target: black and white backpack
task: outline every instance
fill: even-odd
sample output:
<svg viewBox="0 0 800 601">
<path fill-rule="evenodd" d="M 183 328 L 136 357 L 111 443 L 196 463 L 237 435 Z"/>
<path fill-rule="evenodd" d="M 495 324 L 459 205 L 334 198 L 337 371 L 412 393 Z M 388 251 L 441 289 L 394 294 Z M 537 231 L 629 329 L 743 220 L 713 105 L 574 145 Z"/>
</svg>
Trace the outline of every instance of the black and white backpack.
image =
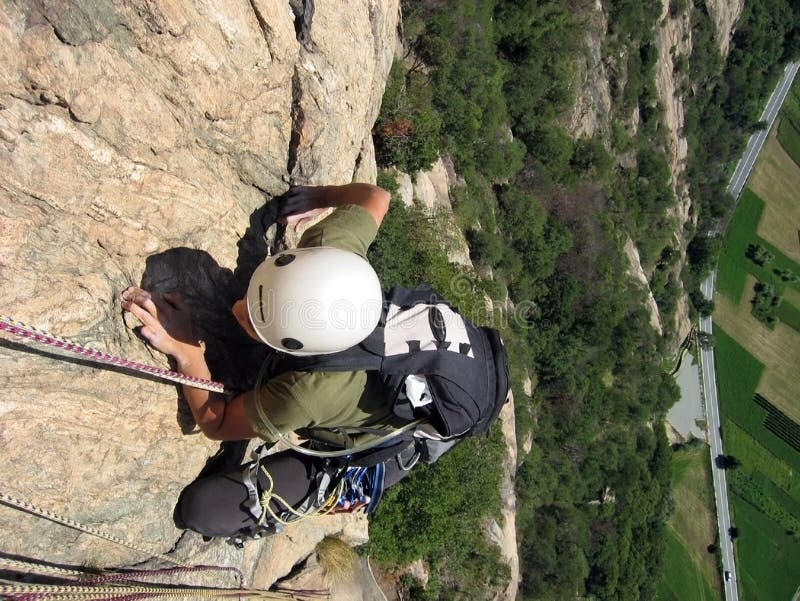
<svg viewBox="0 0 800 601">
<path fill-rule="evenodd" d="M 295 357 L 282 356 L 274 373 L 289 371 L 377 371 L 390 391 L 395 415 L 417 426 L 400 436 L 392 437 L 392 444 L 356 455 L 351 462 L 368 466 L 391 456 L 396 449 L 408 446 L 413 437 L 420 459 L 431 464 L 462 438 L 486 433 L 497 417 L 508 396 L 509 384 L 507 355 L 499 333 L 493 328 L 475 326 L 428 285 L 413 288 L 393 288 L 387 293 L 380 322 L 370 336 L 358 345 L 334 354 Z M 342 427 L 336 431 L 353 433 L 368 432 L 368 429 Z"/>
</svg>

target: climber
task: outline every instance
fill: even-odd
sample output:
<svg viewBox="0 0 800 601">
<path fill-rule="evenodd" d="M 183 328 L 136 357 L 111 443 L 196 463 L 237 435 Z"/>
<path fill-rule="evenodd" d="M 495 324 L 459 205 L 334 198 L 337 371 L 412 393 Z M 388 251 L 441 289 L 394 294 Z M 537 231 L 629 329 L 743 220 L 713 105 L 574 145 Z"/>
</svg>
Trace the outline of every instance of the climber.
<svg viewBox="0 0 800 601">
<path fill-rule="evenodd" d="M 303 324 L 303 309 L 307 313 L 316 307 L 309 301 L 320 287 L 340 286 L 339 299 L 345 310 L 360 310 L 370 304 L 364 294 L 373 294 L 373 307 L 381 308 L 380 288 L 376 275 L 364 258 L 388 209 L 389 194 L 381 188 L 366 184 L 355 183 L 342 186 L 295 186 L 281 200 L 280 211 L 288 226 L 298 228 L 329 207 L 338 207 L 333 213 L 304 233 L 298 248 L 326 247 L 316 257 L 321 263 L 320 269 L 307 268 L 314 258 L 299 254 L 297 265 L 287 265 L 288 276 L 267 271 L 272 263 L 266 262 L 255 271 L 248 293 L 251 310 L 258 302 L 257 278 L 281 277 L 279 288 L 269 288 L 266 296 L 276 304 L 286 300 L 284 307 L 258 307 L 259 311 L 267 309 L 273 313 L 272 326 L 282 326 L 288 317 L 298 321 L 288 325 L 289 330 L 305 327 L 318 339 L 325 338 L 328 352 L 345 349 L 361 340 L 342 336 L 344 328 L 325 330 L 319 316 L 307 315 L 311 323 Z M 265 412 L 273 424 L 288 432 L 311 426 L 341 425 L 344 417 L 355 425 L 376 426 L 390 418 L 391 408 L 372 394 L 374 385 L 363 372 L 358 374 L 332 374 L 288 373 L 269 381 L 263 389 L 245 393 L 228 402 L 222 395 L 184 385 L 183 392 L 198 426 L 207 437 L 217 440 L 238 440 L 259 437 L 273 442 L 275 438 L 260 425 L 259 412 Z M 179 372 L 204 379 L 212 377 L 204 357 L 203 343 L 192 334 L 189 307 L 179 294 L 169 293 L 160 298 L 132 286 L 122 293 L 122 307 L 142 321 L 141 335 L 156 349 L 172 357 Z M 293 352 L 291 348 L 281 348 L 279 339 L 271 339 L 265 323 L 262 333 L 252 326 L 246 297 L 235 303 L 232 312 L 245 331 L 256 340 L 279 350 Z M 377 323 L 378 314 L 370 325 L 358 318 L 359 332 L 365 337 Z M 347 294 L 356 295 L 352 303 Z M 287 305 L 297 304 L 293 311 Z M 336 265 L 343 257 L 344 265 Z"/>
<path fill-rule="evenodd" d="M 388 209 L 389 194 L 367 183 L 341 186 L 293 187 L 279 201 L 279 212 L 295 229 L 330 206 L 337 209 L 304 232 L 297 248 L 263 260 L 251 277 L 246 296 L 231 307 L 235 318 L 250 336 L 275 350 L 266 382 L 232 400 L 184 384 L 184 393 L 199 428 L 211 439 L 226 441 L 260 438 L 271 444 L 295 431 L 313 447 L 297 447 L 271 455 L 260 454 L 255 461 L 205 473 L 183 491 L 175 511 L 176 524 L 210 536 L 260 535 L 314 507 L 321 508 L 338 499 L 344 510 L 365 506 L 368 512 L 375 508 L 383 490 L 404 477 L 417 460 L 432 463 L 464 437 L 485 433 L 496 418 L 509 393 L 507 358 L 498 332 L 475 326 L 429 287 L 395 288 L 383 295 L 377 275 L 364 257 Z M 202 343 L 192 334 L 187 303 L 175 293 L 158 298 L 134 286 L 122 292 L 122 307 L 142 321 L 141 335 L 156 349 L 172 357 L 182 374 L 210 380 Z M 342 451 L 348 458 L 331 460 L 330 449 Z"/>
<path fill-rule="evenodd" d="M 261 263 L 252 277 L 247 296 L 234 304 L 232 311 L 240 325 L 253 338 L 278 350 L 298 354 L 332 352 L 357 344 L 373 330 L 380 316 L 382 300 L 378 278 L 364 257 L 388 209 L 389 193 L 375 186 L 357 183 L 341 186 L 295 186 L 279 200 L 279 211 L 288 226 L 298 228 L 331 206 L 337 210 L 303 233 L 296 252 L 288 254 L 294 264 L 276 266 L 281 257 Z M 184 385 L 183 391 L 199 429 L 210 439 L 226 441 L 260 438 L 271 444 L 277 440 L 261 416 L 284 433 L 298 431 L 305 437 L 330 438 L 328 427 L 347 425 L 390 431 L 405 422 L 392 415 L 391 401 L 375 372 L 358 371 L 329 373 L 286 372 L 268 380 L 264 386 L 228 400 L 222 395 Z M 189 306 L 179 294 L 169 293 L 160 298 L 133 286 L 122 293 L 122 306 L 142 322 L 141 334 L 151 346 L 173 358 L 179 372 L 201 378 L 211 378 L 204 356 L 203 343 L 192 334 Z M 177 522 L 209 536 L 230 536 L 252 523 L 251 512 L 238 511 L 249 495 L 240 478 L 216 474 L 199 479 L 184 491 L 175 514 Z M 265 458 L 268 474 L 257 473 L 260 490 L 273 486 L 292 506 L 312 493 L 323 463 L 290 450 Z M 332 324 L 321 321 L 326 308 L 337 312 Z M 319 305 L 322 290 L 327 290 L 327 308 Z M 392 482 L 405 475 L 400 471 Z"/>
</svg>

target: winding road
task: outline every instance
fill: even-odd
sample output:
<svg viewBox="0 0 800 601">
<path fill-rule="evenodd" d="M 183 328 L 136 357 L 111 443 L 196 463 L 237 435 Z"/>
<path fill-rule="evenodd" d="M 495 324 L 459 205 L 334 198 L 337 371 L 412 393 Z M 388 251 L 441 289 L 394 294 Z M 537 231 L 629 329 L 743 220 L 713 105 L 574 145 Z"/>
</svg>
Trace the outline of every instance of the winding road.
<svg viewBox="0 0 800 601">
<path fill-rule="evenodd" d="M 700 350 L 702 381 L 706 410 L 716 508 L 723 573 L 730 573 L 730 578 L 723 578 L 723 582 L 726 601 L 738 601 L 738 573 L 735 568 L 735 560 L 733 546 L 729 533 L 731 525 L 725 470 L 717 467 L 716 456 L 724 455 L 713 347 Z M 769 126 L 753 134 L 742 157 L 737 165 L 728 187 L 728 191 L 737 201 L 754 165 L 784 100 L 800 67 L 800 62 L 787 65 L 782 78 L 773 92 L 761 117 L 761 121 L 767 122 Z M 712 300 L 716 278 L 716 270 L 708 276 L 701 286 L 701 291 L 707 299 Z M 701 317 L 699 321 L 699 331 L 713 334 L 712 317 Z"/>
</svg>

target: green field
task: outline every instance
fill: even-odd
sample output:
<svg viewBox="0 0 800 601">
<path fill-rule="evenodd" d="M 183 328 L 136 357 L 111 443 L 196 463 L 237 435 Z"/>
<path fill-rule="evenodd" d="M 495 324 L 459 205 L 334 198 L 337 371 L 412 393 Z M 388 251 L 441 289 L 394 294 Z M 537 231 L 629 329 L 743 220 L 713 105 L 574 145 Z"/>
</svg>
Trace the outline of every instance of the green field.
<svg viewBox="0 0 800 601">
<path fill-rule="evenodd" d="M 800 503 L 800 472 L 792 465 L 779 459 L 747 432 L 730 419 L 725 424 L 725 449 L 727 453 L 736 457 L 744 462 L 739 471 L 752 475 L 757 472 L 765 475 L 775 486 L 784 491 L 786 495 L 796 503 Z M 800 516 L 800 509 L 796 515 Z"/>
<path fill-rule="evenodd" d="M 755 392 L 764 369 L 764 365 L 758 361 L 722 329 L 716 326 L 714 330 L 715 344 L 715 359 L 721 409 L 724 425 L 730 420 L 747 433 L 777 459 L 784 462 L 796 473 L 800 473 L 800 454 L 784 441 L 762 426 L 768 412 L 757 405 L 753 399 Z M 723 437 L 723 443 L 727 446 L 727 439 Z"/>
<path fill-rule="evenodd" d="M 800 274 L 800 266 L 784 254 L 775 246 L 758 236 L 756 231 L 764 209 L 764 201 L 748 188 L 744 190 L 736 210 L 729 224 L 719 261 L 717 291 L 738 304 L 744 293 L 754 297 L 753 290 L 745 290 L 745 283 L 748 272 L 753 275 L 761 282 L 772 284 L 779 296 L 785 295 L 787 289 L 800 290 L 800 283 L 785 283 L 775 274 L 775 270 L 788 269 L 796 274 Z M 800 311 L 785 297 L 776 315 L 795 330 L 800 330 Z M 774 255 L 774 260 L 762 267 L 745 256 L 749 244 L 759 244 Z"/>
<path fill-rule="evenodd" d="M 748 189 L 745 189 L 734 213 L 728 225 L 724 242 L 718 265 L 718 278 L 716 284 L 717 292 L 728 297 L 738 305 L 745 288 L 745 282 L 747 271 L 744 267 L 744 262 L 752 263 L 745 256 L 748 244 L 752 243 L 763 209 L 763 201 Z"/>
<path fill-rule="evenodd" d="M 796 163 L 800 166 L 800 133 L 792 122 L 785 119 L 779 124 L 778 131 L 778 139 L 781 145 Z"/>
<path fill-rule="evenodd" d="M 784 297 L 783 301 L 776 313 L 779 320 L 800 333 L 800 310 L 792 303 L 788 299 Z"/>
<path fill-rule="evenodd" d="M 736 544 L 738 559 L 737 566 L 742 598 L 748 601 L 790 601 L 800 584 L 800 543 L 783 528 L 767 517 L 761 511 L 734 494 L 731 498 L 735 517 L 735 524 L 739 530 L 739 537 Z"/>
<path fill-rule="evenodd" d="M 758 361 L 723 330 L 715 325 L 714 329 L 715 349 L 715 360 L 721 409 L 724 416 L 735 421 L 748 432 L 760 429 L 764 415 L 755 411 L 756 407 L 752 399 L 764 369 L 763 364 Z"/>
<path fill-rule="evenodd" d="M 714 542 L 716 531 L 713 490 L 711 480 L 708 445 L 695 443 L 673 452 L 671 463 L 671 483 L 675 505 L 675 510 L 667 526 L 667 535 L 663 574 L 657 588 L 656 601 L 681 601 L 688 599 L 706 601 L 721 601 L 721 580 L 715 556 L 707 551 L 708 545 Z"/>
<path fill-rule="evenodd" d="M 778 139 L 786 151 L 799 166 L 800 164 L 800 79 L 796 79 L 792 87 L 783 104 L 781 114 L 781 121 L 778 130 Z"/>
</svg>

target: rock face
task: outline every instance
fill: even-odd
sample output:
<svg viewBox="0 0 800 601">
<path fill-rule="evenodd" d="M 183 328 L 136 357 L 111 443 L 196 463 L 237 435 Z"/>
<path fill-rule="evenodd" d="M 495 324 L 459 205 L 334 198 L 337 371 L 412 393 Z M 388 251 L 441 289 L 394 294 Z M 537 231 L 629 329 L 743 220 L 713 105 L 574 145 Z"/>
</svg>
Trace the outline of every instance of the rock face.
<svg viewBox="0 0 800 601">
<path fill-rule="evenodd" d="M 575 64 L 577 74 L 573 85 L 576 92 L 575 101 L 566 124 L 566 128 L 574 138 L 590 137 L 608 130 L 612 112 L 609 77 L 602 55 L 602 48 L 607 28 L 607 19 L 602 6 L 599 2 L 595 5 L 591 18 L 587 19 L 586 46 L 586 54 Z"/>
<path fill-rule="evenodd" d="M 510 578 L 509 583 L 504 591 L 496 597 L 498 601 L 516 599 L 521 576 L 518 552 L 518 542 L 516 534 L 516 506 L 515 479 L 518 453 L 516 437 L 516 429 L 513 397 L 502 409 L 499 416 L 505 441 L 508 451 L 503 463 L 503 481 L 501 485 L 501 496 L 503 500 L 502 512 L 503 522 L 502 528 L 495 521 L 496 531 L 496 543 L 501 549 L 502 556 L 509 566 L 510 570 Z"/>
<path fill-rule="evenodd" d="M 658 55 L 655 67 L 655 80 L 667 141 L 667 157 L 671 171 L 671 184 L 677 200 L 676 206 L 670 210 L 670 215 L 677 223 L 674 245 L 685 254 L 685 243 L 680 234 L 691 217 L 692 197 L 685 178 L 688 144 L 682 132 L 684 124 L 684 107 L 683 90 L 688 88 L 687 74 L 676 69 L 676 64 L 687 64 L 692 54 L 691 3 L 681 12 L 672 12 L 670 0 L 661 0 L 661 13 L 655 33 L 655 39 Z M 736 21 L 741 13 L 743 2 L 720 2 L 710 0 L 705 4 L 716 26 L 721 54 L 726 57 Z M 669 338 L 671 352 L 675 351 L 691 330 L 686 295 L 682 294 L 678 301 L 678 306 L 673 323 L 669 325 L 669 331 L 675 334 Z M 632 273 L 647 286 L 647 279 L 638 260 L 638 254 L 629 239 L 625 249 L 631 265 Z M 660 334 L 662 326 L 655 302 L 648 290 L 648 308 L 653 326 Z M 675 269 L 674 279 L 681 286 L 679 274 L 684 261 L 679 261 Z M 606 115 L 607 111 L 598 109 L 598 116 Z M 596 53 L 589 44 L 589 57 Z M 592 120 L 583 119 L 584 124 Z"/>
<path fill-rule="evenodd" d="M 648 278 L 644 272 L 641 263 L 639 253 L 633 241 L 628 236 L 624 246 L 624 250 L 629 263 L 628 274 L 643 285 L 647 294 L 646 306 L 650 317 L 650 324 L 659 335 L 663 335 L 663 329 L 658 308 L 652 293 L 649 288 Z"/>
<path fill-rule="evenodd" d="M 228 311 L 264 254 L 264 225 L 275 212 L 263 202 L 287 189 L 289 182 L 322 184 L 375 180 L 371 133 L 394 50 L 399 0 L 356 0 L 345 3 L 234 1 L 131 0 L 116 2 L 41 0 L 2 4 L 0 14 L 0 218 L 0 313 L 128 358 L 166 366 L 163 356 L 149 352 L 122 317 L 117 297 L 128 284 L 141 284 L 157 291 L 178 290 L 192 303 L 196 328 L 205 337 L 212 372 L 234 391 L 251 386 L 263 352 L 240 335 Z M 162 553 L 171 549 L 181 537 L 170 517 L 179 490 L 194 478 L 216 446 L 192 431 L 175 387 L 21 349 L 6 340 L 0 341 L 1 376 L 0 424 L 6 492 Z M 147 556 L 0 506 L 0 551 L 67 564 L 122 565 L 141 561 Z M 242 565 L 254 584 L 265 586 L 285 572 L 326 533 L 341 531 L 348 519 L 332 519 L 289 531 L 295 550 L 274 552 L 281 562 L 261 561 L 280 538 L 239 551 L 219 543 L 202 544 L 193 534 L 180 539 L 175 553 L 185 561 Z"/>
<path fill-rule="evenodd" d="M 676 206 L 669 210 L 670 216 L 676 220 L 678 227 L 674 235 L 676 247 L 682 248 L 684 243 L 680 237 L 685 225 L 691 218 L 691 198 L 685 176 L 688 152 L 688 143 L 682 132 L 684 124 L 684 101 L 680 89 L 687 84 L 687 74 L 675 70 L 675 65 L 681 58 L 688 59 L 692 52 L 691 9 L 672 15 L 670 10 L 671 0 L 662 0 L 662 12 L 656 32 L 656 45 L 658 56 L 655 67 L 655 81 L 667 135 L 667 156 L 671 172 L 671 184 L 677 200 Z M 674 352 L 689 333 L 691 328 L 685 294 L 681 294 L 673 323 L 669 324 L 669 331 L 675 334 L 670 337 L 669 352 Z M 651 317 L 651 323 L 658 333 L 662 333 L 661 320 L 652 293 L 648 290 L 648 307 Z M 674 280 L 682 287 L 679 270 L 682 260 L 674 273 Z M 631 254 L 626 246 L 629 259 Z"/>
<path fill-rule="evenodd" d="M 656 46 L 658 50 L 658 57 L 655 67 L 655 82 L 663 112 L 663 121 L 667 129 L 668 145 L 668 159 L 671 166 L 672 186 L 681 202 L 687 199 L 687 192 L 683 183 L 688 147 L 687 141 L 681 134 L 684 123 L 684 102 L 678 88 L 686 80 L 686 75 L 675 71 L 675 61 L 680 57 L 687 57 L 691 55 L 692 48 L 691 33 L 691 11 L 687 10 L 670 18 L 670 0 L 664 0 L 662 4 L 661 25 L 656 28 Z"/>
</svg>

